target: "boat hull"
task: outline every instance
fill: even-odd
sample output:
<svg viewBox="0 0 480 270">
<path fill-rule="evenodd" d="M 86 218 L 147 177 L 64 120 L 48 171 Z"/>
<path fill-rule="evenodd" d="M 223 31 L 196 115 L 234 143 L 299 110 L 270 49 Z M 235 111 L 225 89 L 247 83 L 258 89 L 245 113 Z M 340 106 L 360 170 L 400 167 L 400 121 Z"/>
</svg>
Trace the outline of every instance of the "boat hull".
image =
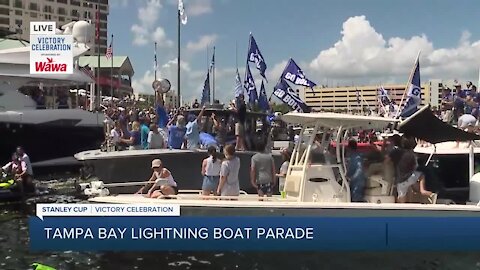
<svg viewBox="0 0 480 270">
<path fill-rule="evenodd" d="M 157 150 L 133 150 L 103 153 L 99 151 L 89 151 L 77 154 L 76 159 L 83 160 L 84 168 L 84 174 L 96 177 L 106 184 L 129 182 L 145 181 L 149 179 L 152 173 L 151 166 L 151 161 L 158 158 L 162 160 L 164 166 L 170 170 L 180 189 L 200 189 L 202 185 L 201 165 L 203 160 L 207 157 L 206 151 L 173 150 L 165 149 L 159 149 Z M 256 152 L 238 152 L 237 155 L 240 159 L 241 165 L 239 176 L 240 184 L 240 188 L 250 193 L 257 193 L 250 183 L 250 166 L 251 158 Z M 139 189 L 139 187 L 127 187 L 117 188 L 110 188 L 111 193 L 132 193 Z M 281 167 L 282 159 L 280 154 L 273 154 L 277 169 Z"/>
<path fill-rule="evenodd" d="M 103 129 L 101 126 L 85 126 L 63 125 L 33 124 L 0 123 L 0 161 L 2 165 L 11 158 L 11 154 L 17 146 L 23 146 L 30 158 L 32 162 L 36 162 L 41 161 L 71 156 L 78 152 L 97 147 L 99 147 L 104 138 Z"/>
</svg>

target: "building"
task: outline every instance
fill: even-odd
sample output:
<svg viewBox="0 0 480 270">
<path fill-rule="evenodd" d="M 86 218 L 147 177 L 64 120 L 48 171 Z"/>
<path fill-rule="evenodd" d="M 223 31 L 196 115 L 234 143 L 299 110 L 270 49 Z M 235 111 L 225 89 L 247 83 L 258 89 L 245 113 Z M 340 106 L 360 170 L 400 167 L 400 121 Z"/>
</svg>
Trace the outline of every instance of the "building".
<svg viewBox="0 0 480 270">
<path fill-rule="evenodd" d="M 119 98 L 133 94 L 132 82 L 132 78 L 134 74 L 134 70 L 128 56 L 113 56 L 113 66 L 111 59 L 107 59 L 105 55 L 100 55 L 100 77 L 99 82 L 102 96 L 112 96 L 111 90 L 113 90 L 113 96 Z M 87 66 L 95 72 L 95 77 L 97 76 L 98 56 L 81 56 L 79 59 L 79 66 L 83 67 Z"/>
<path fill-rule="evenodd" d="M 69 22 L 74 21 L 83 20 L 90 21 L 95 25 L 97 6 L 99 9 L 100 27 L 100 53 L 104 54 L 107 47 L 107 19 L 109 12 L 108 0 L 17 0 L 0 0 L 0 30 L 13 32 L 17 34 L 17 37 L 29 41 L 30 25 L 30 21 L 55 21 L 58 27 Z M 98 50 L 96 45 L 91 53 L 96 54 Z"/>
<path fill-rule="evenodd" d="M 378 90 L 380 86 L 373 86 L 325 87 L 327 88 L 315 87 L 314 89 L 306 88 L 300 89 L 298 93 L 302 100 L 315 111 L 352 111 L 364 109 L 369 109 L 376 110 L 378 106 L 381 106 L 378 100 Z M 406 85 L 395 84 L 397 85 L 383 85 L 389 94 L 389 98 L 397 104 L 400 104 L 403 95 L 405 91 Z M 421 89 L 422 93 L 422 104 L 427 104 L 431 102 L 430 84 L 423 84 Z M 438 103 L 439 96 L 437 91 L 432 98 Z M 404 97 L 404 103 L 406 98 Z"/>
<path fill-rule="evenodd" d="M 175 108 L 178 100 L 177 95 L 170 90 L 170 91 L 164 94 L 163 95 L 164 103 L 165 107 L 169 110 Z M 154 105 L 155 96 L 152 88 L 152 93 L 150 94 L 138 93 L 134 93 L 135 99 L 137 100 L 141 100 L 145 102 L 150 105 Z"/>
</svg>

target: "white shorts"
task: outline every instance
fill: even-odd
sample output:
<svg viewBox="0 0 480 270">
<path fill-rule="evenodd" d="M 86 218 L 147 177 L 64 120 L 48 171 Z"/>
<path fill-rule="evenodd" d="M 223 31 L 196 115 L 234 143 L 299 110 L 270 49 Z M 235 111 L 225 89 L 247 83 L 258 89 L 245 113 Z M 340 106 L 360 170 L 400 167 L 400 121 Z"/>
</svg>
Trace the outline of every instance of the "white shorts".
<svg viewBox="0 0 480 270">
<path fill-rule="evenodd" d="M 405 197 L 407 194 L 409 187 L 416 183 L 420 178 L 422 175 L 422 173 L 418 171 L 414 171 L 410 177 L 405 181 L 401 183 L 397 184 L 397 191 L 398 195 L 397 196 L 398 198 Z"/>
</svg>

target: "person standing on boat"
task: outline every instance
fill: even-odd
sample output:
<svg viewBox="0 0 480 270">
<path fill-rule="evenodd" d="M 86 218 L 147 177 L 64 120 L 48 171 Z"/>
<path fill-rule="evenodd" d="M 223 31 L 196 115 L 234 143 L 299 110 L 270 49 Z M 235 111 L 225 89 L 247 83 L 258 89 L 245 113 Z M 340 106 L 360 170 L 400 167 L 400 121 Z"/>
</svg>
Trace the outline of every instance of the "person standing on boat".
<svg viewBox="0 0 480 270">
<path fill-rule="evenodd" d="M 246 108 L 247 108 L 244 100 L 244 96 L 245 95 L 241 94 L 237 97 L 236 102 L 236 103 L 233 110 L 237 112 L 237 121 L 235 125 L 236 146 L 236 150 L 240 151 L 244 151 L 245 149 L 245 132 L 246 112 Z"/>
<path fill-rule="evenodd" d="M 239 178 L 238 178 L 240 166 L 240 160 L 235 154 L 235 147 L 232 145 L 227 145 L 224 149 L 224 154 L 226 159 L 222 163 L 220 173 L 220 181 L 217 190 L 217 194 L 224 196 L 239 196 L 240 189 L 239 184 Z"/>
<path fill-rule="evenodd" d="M 397 174 L 397 203 L 403 203 L 407 202 L 407 194 L 411 186 L 415 184 L 422 177 L 422 173 L 417 170 L 418 166 L 418 162 L 413 150 L 415 147 L 415 140 L 412 138 L 408 138 L 404 137 L 402 143 L 403 149 L 403 153 L 398 163 Z"/>
<path fill-rule="evenodd" d="M 466 93 L 467 92 L 461 89 L 461 85 L 459 82 L 455 82 L 454 87 L 455 85 L 454 102 L 454 121 L 456 122 L 462 113 L 464 113 L 465 107 Z"/>
<path fill-rule="evenodd" d="M 211 194 L 217 195 L 217 189 L 219 184 L 220 174 L 222 162 L 218 159 L 217 155 L 216 146 L 210 146 L 207 150 L 209 157 L 203 160 L 202 165 L 202 169 L 201 171 L 203 176 L 202 191 L 203 196 L 207 196 Z"/>
<path fill-rule="evenodd" d="M 190 114 L 188 117 L 188 122 L 186 125 L 186 132 L 185 134 L 187 142 L 187 149 L 191 150 L 195 150 L 198 149 L 200 141 L 199 134 L 200 133 L 198 123 L 199 118 L 201 122 L 201 120 L 204 114 L 206 108 L 204 105 L 198 116 L 193 115 L 195 114 Z"/>
<path fill-rule="evenodd" d="M 282 149 L 281 153 L 283 160 L 283 162 L 281 166 L 278 174 L 276 175 L 279 179 L 279 192 L 282 192 L 284 189 L 285 182 L 286 180 L 286 176 L 288 169 L 290 159 L 291 155 L 288 149 L 287 148 L 283 148 L 285 149 Z"/>
<path fill-rule="evenodd" d="M 141 141 L 140 124 L 139 122 L 135 121 L 132 125 L 132 130 L 130 133 L 130 138 L 128 139 L 121 139 L 122 142 L 127 144 L 128 146 L 129 144 L 129 150 L 138 150 L 142 149 Z"/>
<path fill-rule="evenodd" d="M 263 196 L 271 197 L 273 193 L 273 188 L 275 185 L 275 164 L 272 155 L 268 153 L 264 153 L 266 146 L 264 142 L 259 142 L 257 145 L 257 149 L 259 152 L 252 156 L 251 161 L 251 168 L 250 173 L 251 183 L 253 187 L 257 189 L 257 192 L 260 197 L 265 197 Z"/>
<path fill-rule="evenodd" d="M 442 120 L 447 123 L 451 122 L 453 117 L 453 113 L 452 110 L 454 106 L 454 98 L 450 88 L 446 87 L 442 90 L 441 110 L 442 112 Z"/>
<path fill-rule="evenodd" d="M 153 198 L 157 198 L 163 195 L 178 195 L 178 187 L 171 173 L 168 169 L 163 167 L 163 162 L 159 159 L 154 159 L 151 166 L 153 171 L 152 175 L 148 181 L 147 185 L 146 185 L 139 190 L 136 194 L 142 194 L 145 189 L 147 189 L 148 185 L 152 185 L 148 191 L 145 197 Z M 160 180 L 166 180 L 166 183 L 160 185 L 156 182 Z"/>
<path fill-rule="evenodd" d="M 366 180 L 366 176 L 364 170 L 363 158 L 361 154 L 357 150 L 357 141 L 353 139 L 348 142 L 348 147 L 351 152 L 346 175 L 349 181 L 351 194 L 351 202 L 364 202 L 364 192 Z"/>
<path fill-rule="evenodd" d="M 227 135 L 227 130 L 225 117 L 219 120 L 216 116 L 215 113 L 212 113 L 211 118 L 213 120 L 213 124 L 216 142 L 220 148 L 220 152 L 223 151 L 223 147 L 225 146 Z"/>
<path fill-rule="evenodd" d="M 165 148 L 165 141 L 162 135 L 160 134 L 158 126 L 155 124 L 151 124 L 150 127 L 150 129 L 147 140 L 147 149 L 160 149 Z"/>
<path fill-rule="evenodd" d="M 185 133 L 186 135 L 185 119 L 183 115 L 178 115 L 178 114 L 172 118 L 168 124 L 168 147 L 172 149 L 182 149 L 182 145 L 186 144 L 185 143 Z M 176 125 L 172 125 L 173 121 L 175 121 L 176 118 Z"/>
<path fill-rule="evenodd" d="M 140 133 L 141 131 L 141 144 L 143 149 L 148 149 L 148 137 L 150 130 L 149 126 L 150 124 L 150 120 L 146 115 L 142 113 L 142 115 L 139 119 L 141 126 Z"/>
</svg>

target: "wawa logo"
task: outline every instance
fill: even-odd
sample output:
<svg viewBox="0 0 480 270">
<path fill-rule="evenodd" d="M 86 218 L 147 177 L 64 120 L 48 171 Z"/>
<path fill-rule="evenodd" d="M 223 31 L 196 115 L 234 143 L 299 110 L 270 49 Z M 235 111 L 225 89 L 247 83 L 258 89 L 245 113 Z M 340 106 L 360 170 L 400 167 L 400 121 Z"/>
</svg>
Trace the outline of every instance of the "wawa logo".
<svg viewBox="0 0 480 270">
<path fill-rule="evenodd" d="M 35 71 L 38 72 L 66 72 L 67 70 L 67 64 L 63 63 L 55 63 L 53 59 L 53 58 L 46 57 L 47 61 L 37 62 L 35 62 Z"/>
</svg>

